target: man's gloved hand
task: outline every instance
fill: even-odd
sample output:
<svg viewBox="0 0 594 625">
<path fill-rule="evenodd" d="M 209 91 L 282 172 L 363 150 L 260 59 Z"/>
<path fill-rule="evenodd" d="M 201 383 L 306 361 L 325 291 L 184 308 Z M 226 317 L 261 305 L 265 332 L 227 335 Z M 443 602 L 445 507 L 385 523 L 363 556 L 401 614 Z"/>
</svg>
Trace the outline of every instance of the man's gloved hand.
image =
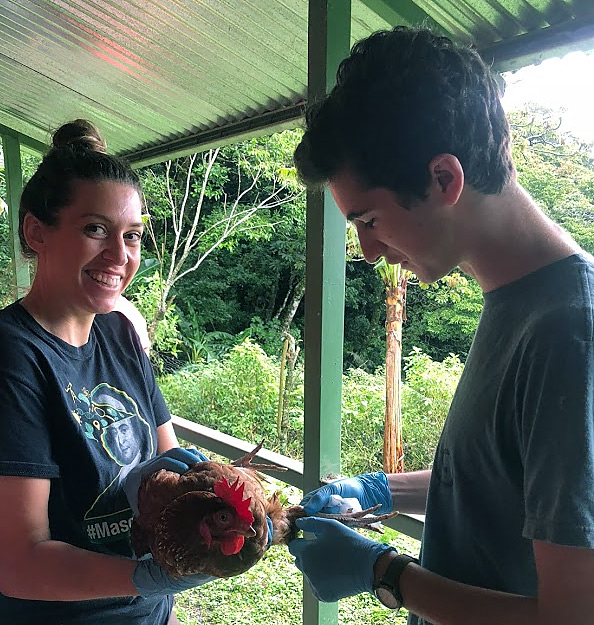
<svg viewBox="0 0 594 625">
<path fill-rule="evenodd" d="M 380 555 L 387 550 L 392 549 L 389 545 L 371 540 L 335 520 L 315 517 L 305 517 L 297 520 L 298 527 L 306 532 L 314 533 L 315 539 L 298 538 L 291 541 L 288 546 L 290 552 L 295 558 L 295 564 L 307 580 L 315 597 L 324 602 L 332 602 L 348 596 L 373 591 L 374 577 L 374 565 Z"/>
<path fill-rule="evenodd" d="M 314 515 L 319 512 L 335 514 L 339 512 L 338 507 L 327 506 L 331 495 L 339 495 L 344 498 L 356 498 L 364 510 L 381 503 L 381 507 L 376 511 L 377 515 L 392 512 L 393 502 L 386 475 L 382 470 L 380 472 L 363 474 L 355 477 L 337 480 L 310 492 L 306 494 L 301 502 L 307 515 Z"/>
<path fill-rule="evenodd" d="M 218 578 L 212 576 L 200 574 L 175 578 L 170 575 L 149 557 L 138 561 L 132 577 L 132 581 L 140 596 L 144 597 L 173 594 L 202 585 Z"/>
<path fill-rule="evenodd" d="M 182 474 L 186 472 L 190 467 L 199 462 L 209 460 L 206 456 L 194 448 L 186 449 L 179 447 L 175 447 L 139 464 L 130 471 L 123 482 L 123 488 L 134 514 L 138 515 L 138 490 L 142 480 L 145 476 L 153 473 L 161 469 L 164 469 Z"/>
</svg>

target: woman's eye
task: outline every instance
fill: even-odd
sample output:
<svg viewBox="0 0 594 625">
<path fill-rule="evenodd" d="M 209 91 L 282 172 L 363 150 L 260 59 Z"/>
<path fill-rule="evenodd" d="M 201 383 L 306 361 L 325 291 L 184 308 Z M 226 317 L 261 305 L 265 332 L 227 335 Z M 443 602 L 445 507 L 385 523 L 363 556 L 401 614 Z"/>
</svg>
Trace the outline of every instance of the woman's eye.
<svg viewBox="0 0 594 625">
<path fill-rule="evenodd" d="M 140 243 L 142 239 L 142 233 L 140 232 L 130 232 L 125 235 L 125 239 L 126 239 L 133 243 Z"/>
<path fill-rule="evenodd" d="M 99 224 L 87 224 L 84 229 L 85 233 L 89 234 L 89 235 L 98 237 L 103 236 L 107 234 L 107 229 L 103 225 Z"/>
<path fill-rule="evenodd" d="M 367 229 L 371 229 L 374 227 L 375 223 L 375 218 L 372 218 L 365 222 L 364 223 L 364 227 Z"/>
</svg>

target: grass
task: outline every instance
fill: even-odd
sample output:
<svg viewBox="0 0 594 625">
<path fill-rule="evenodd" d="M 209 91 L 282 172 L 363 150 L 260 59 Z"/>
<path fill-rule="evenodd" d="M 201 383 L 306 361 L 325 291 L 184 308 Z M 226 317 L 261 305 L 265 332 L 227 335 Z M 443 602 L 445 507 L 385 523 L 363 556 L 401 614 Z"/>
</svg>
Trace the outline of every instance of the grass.
<svg viewBox="0 0 594 625">
<path fill-rule="evenodd" d="M 219 580 L 176 596 L 175 612 L 183 625 L 302 625 L 302 599 L 303 577 L 293 564 L 293 558 L 285 547 L 275 545 L 261 561 L 244 574 L 233 578 Z M 339 602 L 339 625 L 406 625 L 406 611 L 402 609 L 396 617 L 392 611 L 386 609 L 369 593 L 345 599 Z M 387 528 L 383 539 L 399 550 L 417 556 L 420 542 Z"/>
</svg>

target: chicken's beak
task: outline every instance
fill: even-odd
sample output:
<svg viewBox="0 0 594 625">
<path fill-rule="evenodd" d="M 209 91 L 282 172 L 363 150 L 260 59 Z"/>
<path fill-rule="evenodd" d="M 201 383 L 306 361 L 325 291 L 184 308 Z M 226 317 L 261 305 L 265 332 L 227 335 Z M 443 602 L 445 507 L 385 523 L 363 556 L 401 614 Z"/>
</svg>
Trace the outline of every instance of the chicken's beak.
<svg viewBox="0 0 594 625">
<path fill-rule="evenodd" d="M 256 536 L 256 532 L 252 525 L 249 525 L 249 527 L 243 527 L 237 532 L 240 534 L 248 538 Z"/>
</svg>

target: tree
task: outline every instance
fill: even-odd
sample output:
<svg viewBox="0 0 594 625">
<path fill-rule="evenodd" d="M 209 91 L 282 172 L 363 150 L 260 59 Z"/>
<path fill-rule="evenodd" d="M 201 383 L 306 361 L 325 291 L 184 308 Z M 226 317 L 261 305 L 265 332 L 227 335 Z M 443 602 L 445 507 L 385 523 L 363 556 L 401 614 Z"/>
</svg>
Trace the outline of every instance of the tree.
<svg viewBox="0 0 594 625">
<path fill-rule="evenodd" d="M 143 172 L 143 182 L 152 217 L 146 221 L 152 244 L 152 252 L 160 263 L 160 299 L 153 318 L 149 320 L 149 336 L 153 336 L 159 323 L 172 303 L 177 283 L 198 269 L 216 249 L 232 250 L 243 238 L 252 242 L 270 238 L 270 232 L 280 222 L 275 220 L 281 207 L 295 203 L 302 194 L 289 168 L 282 168 L 271 156 L 271 152 L 262 148 L 262 143 L 269 144 L 273 141 L 253 140 L 222 150 L 217 149 L 165 164 L 164 171 L 150 168 Z"/>
<path fill-rule="evenodd" d="M 2 144 L 0 140 L 0 308 L 4 307 L 14 300 L 16 290 L 14 282 L 12 264 L 12 258 L 10 252 L 11 243 L 10 240 L 10 232 L 8 214 L 8 207 L 6 201 L 6 185 L 2 147 Z M 34 173 L 39 163 L 40 157 L 29 153 L 21 153 L 21 162 L 23 181 L 24 184 Z"/>
<path fill-rule="evenodd" d="M 390 265 L 383 257 L 375 266 L 385 285 L 386 309 L 386 355 L 385 359 L 386 369 L 386 398 L 384 428 L 383 457 L 383 468 L 386 473 L 395 473 L 404 472 L 404 458 L 401 409 L 402 385 L 402 329 L 405 316 L 407 282 L 411 274 L 399 265 Z"/>
<path fill-rule="evenodd" d="M 586 251 L 594 254 L 594 163 L 592 157 L 593 146 L 580 140 L 569 133 L 560 131 L 563 111 L 553 111 L 533 104 L 527 106 L 525 110 L 511 113 L 510 118 L 513 134 L 513 151 L 520 183 L 525 187 L 549 217 L 567 230 Z"/>
</svg>

